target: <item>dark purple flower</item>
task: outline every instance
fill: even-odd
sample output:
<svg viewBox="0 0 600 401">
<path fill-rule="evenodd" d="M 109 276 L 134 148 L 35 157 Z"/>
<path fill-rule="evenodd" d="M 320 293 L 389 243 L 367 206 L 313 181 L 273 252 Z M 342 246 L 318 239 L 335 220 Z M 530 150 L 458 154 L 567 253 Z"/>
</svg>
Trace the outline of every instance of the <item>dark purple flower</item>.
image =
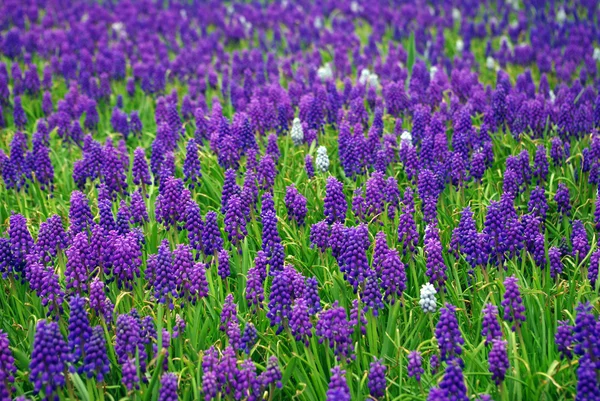
<svg viewBox="0 0 600 401">
<path fill-rule="evenodd" d="M 156 199 L 156 220 L 164 225 L 168 229 L 172 227 L 178 227 L 185 219 L 185 208 L 190 197 L 189 191 L 185 190 L 182 180 L 171 177 L 167 178 L 163 188 L 159 192 L 159 194 Z"/>
<path fill-rule="evenodd" d="M 178 380 L 176 375 L 172 373 L 164 373 L 160 381 L 160 388 L 159 392 L 158 399 L 162 401 L 177 401 L 178 399 L 177 391 L 178 385 Z"/>
<path fill-rule="evenodd" d="M 59 329 L 58 323 L 42 320 L 37 323 L 30 363 L 31 372 L 29 378 L 34 386 L 34 393 L 39 394 L 42 390 L 46 399 L 51 399 L 58 398 L 58 391 L 66 384 L 65 375 L 67 364 L 70 360 L 69 353 L 69 349 Z"/>
<path fill-rule="evenodd" d="M 345 375 L 346 375 L 346 371 L 342 370 L 340 366 L 336 366 L 331 369 L 331 375 L 327 392 L 327 401 L 350 401 L 351 399 L 350 389 L 349 389 Z"/>
<path fill-rule="evenodd" d="M 140 190 L 136 190 L 131 196 L 130 207 L 131 219 L 131 223 L 135 225 L 146 223 L 149 219 L 144 198 Z"/>
<path fill-rule="evenodd" d="M 220 318 L 220 325 L 219 329 L 224 332 L 228 326 L 230 322 L 238 323 L 237 312 L 237 306 L 234 301 L 233 294 L 228 294 L 225 299 L 221 313 Z"/>
<path fill-rule="evenodd" d="M 293 289 L 292 285 L 295 271 L 293 267 L 289 265 L 286 265 L 283 270 L 273 272 L 273 279 L 270 290 L 267 316 L 270 320 L 271 326 L 278 326 L 277 333 L 280 333 L 283 329 L 284 322 L 288 320 L 292 309 L 293 297 Z"/>
<path fill-rule="evenodd" d="M 278 388 L 282 388 L 282 375 L 281 370 L 279 366 L 278 360 L 276 356 L 270 356 L 267 364 L 266 369 L 259 377 L 260 382 L 264 387 L 268 387 L 274 385 Z"/>
<path fill-rule="evenodd" d="M 583 401 L 593 401 L 600 400 L 600 384 L 597 375 L 597 371 L 595 368 L 595 364 L 591 357 L 585 354 L 579 361 L 579 366 L 577 369 L 577 393 L 575 399 Z"/>
<path fill-rule="evenodd" d="M 326 341 L 329 347 L 333 349 L 334 353 L 338 359 L 348 359 L 353 356 L 354 348 L 351 336 L 353 330 L 351 325 L 347 318 L 346 310 L 335 301 L 331 308 L 320 313 L 317 322 L 315 335 L 319 338 L 319 343 Z"/>
<path fill-rule="evenodd" d="M 509 363 L 507 351 L 507 342 L 500 338 L 494 338 L 492 341 L 492 348 L 488 356 L 489 370 L 492 374 L 492 380 L 495 380 L 496 385 L 500 385 L 504 380 L 506 372 L 509 367 Z"/>
<path fill-rule="evenodd" d="M 258 334 L 256 329 L 254 325 L 250 322 L 248 322 L 245 327 L 241 339 L 241 344 L 242 344 L 241 348 L 246 354 L 250 354 L 252 348 L 254 347 L 258 340 Z"/>
<path fill-rule="evenodd" d="M 547 158 L 546 148 L 542 144 L 537 147 L 536 153 L 534 159 L 533 173 L 537 180 L 538 184 L 546 180 L 548 174 L 549 164 Z"/>
<path fill-rule="evenodd" d="M 132 173 L 133 181 L 135 185 L 140 185 L 147 186 L 152 184 L 152 182 L 145 153 L 143 148 L 139 147 L 134 150 L 134 157 L 132 169 Z"/>
<path fill-rule="evenodd" d="M 297 298 L 291 311 L 289 322 L 291 333 L 297 341 L 302 341 L 308 348 L 309 342 L 309 338 L 312 337 L 312 330 L 313 326 L 310 320 L 310 316 L 307 301 L 303 298 Z"/>
<path fill-rule="evenodd" d="M 511 327 L 513 331 L 523 323 L 526 319 L 525 314 L 524 316 L 525 309 L 518 284 L 518 279 L 511 275 L 504 280 L 505 291 L 502 303 L 501 304 L 504 309 L 504 320 L 514 323 Z"/>
<path fill-rule="evenodd" d="M 437 227 L 429 224 L 426 229 L 425 241 L 425 251 L 427 258 L 426 264 L 427 266 L 427 271 L 426 273 L 429 278 L 430 283 L 434 284 L 439 289 L 443 288 L 447 279 L 446 270 L 446 265 L 443 258 L 442 251 L 442 247 L 439 236 L 439 231 Z"/>
<path fill-rule="evenodd" d="M 449 360 L 442 380 L 440 383 L 440 389 L 445 391 L 447 400 L 458 401 L 468 401 L 467 390 L 464 380 L 460 359 L 454 358 Z"/>
<path fill-rule="evenodd" d="M 570 197 L 568 189 L 564 183 L 559 183 L 558 188 L 554 197 L 554 200 L 557 204 L 558 211 L 561 215 L 561 217 L 566 217 L 570 216 L 571 207 L 570 202 Z"/>
<path fill-rule="evenodd" d="M 171 252 L 169 242 L 165 238 L 162 242 L 158 249 L 155 269 L 156 275 L 153 285 L 154 289 L 154 295 L 158 302 L 166 304 L 172 309 L 172 299 L 176 294 L 176 272 L 173 263 L 173 256 Z"/>
<path fill-rule="evenodd" d="M 307 212 L 307 206 L 306 208 L 307 201 L 305 197 L 299 192 L 293 184 L 288 186 L 286 190 L 286 194 L 284 200 L 288 213 L 289 218 L 294 221 L 300 226 L 304 224 L 304 220 Z"/>
<path fill-rule="evenodd" d="M 13 100 L 14 105 L 13 106 L 13 115 L 14 125 L 20 130 L 24 130 L 27 124 L 27 117 L 23 108 L 20 96 L 15 96 Z"/>
<path fill-rule="evenodd" d="M 206 214 L 204 227 L 202 233 L 202 242 L 204 250 L 204 254 L 208 256 L 216 254 L 223 246 L 223 240 L 221 236 L 221 233 L 217 224 L 217 214 L 211 211 Z"/>
<path fill-rule="evenodd" d="M 230 266 L 230 258 L 229 254 L 227 250 L 222 249 L 218 253 L 218 275 L 222 278 L 220 279 L 224 280 L 231 275 Z"/>
<path fill-rule="evenodd" d="M 435 334 L 441 354 L 441 361 L 450 361 L 455 358 L 459 358 L 462 353 L 462 346 L 465 342 L 459 329 L 458 321 L 456 317 L 456 307 L 447 303 L 444 307 L 440 309 L 440 317 L 435 330 Z"/>
<path fill-rule="evenodd" d="M 489 303 L 484 307 L 483 312 L 482 329 L 481 334 L 485 339 L 486 346 L 490 344 L 494 338 L 502 337 L 502 333 L 500 325 L 498 321 L 498 308 L 494 305 Z"/>
<path fill-rule="evenodd" d="M 331 175 L 327 180 L 326 187 L 326 193 L 324 201 L 324 212 L 326 219 L 329 224 L 336 222 L 344 223 L 346 217 L 347 203 L 343 190 L 343 184 Z"/>
<path fill-rule="evenodd" d="M 17 372 L 13 356 L 9 348 L 9 339 L 7 334 L 0 330 L 0 399 L 5 400 L 11 400 L 13 389 L 12 385 L 14 382 L 14 376 Z"/>
<path fill-rule="evenodd" d="M 344 249 L 340 259 L 340 271 L 344 274 L 344 278 L 353 286 L 355 292 L 364 281 L 367 273 L 370 269 L 366 254 L 366 250 L 369 244 L 365 247 L 362 234 L 359 227 L 346 228 Z"/>
<path fill-rule="evenodd" d="M 380 398 L 384 396 L 386 392 L 386 376 L 385 378 L 386 367 L 381 360 L 376 359 L 370 364 L 370 368 L 368 376 L 368 384 L 370 395 L 375 398 Z"/>
<path fill-rule="evenodd" d="M 555 335 L 555 341 L 556 345 L 561 357 L 569 360 L 572 359 L 573 353 L 572 354 L 573 338 L 573 328 L 566 319 L 565 321 L 560 321 Z"/>
<path fill-rule="evenodd" d="M 305 158 L 305 170 L 309 179 L 312 179 L 314 176 L 314 169 L 313 158 L 309 153 Z"/>
<path fill-rule="evenodd" d="M 582 261 L 587 255 L 590 250 L 590 247 L 587 236 L 587 233 L 583 224 L 580 220 L 574 220 L 572 230 L 571 236 L 572 252 L 574 257 L 578 257 Z"/>
<path fill-rule="evenodd" d="M 414 377 L 417 382 L 420 382 L 421 376 L 424 372 L 422 365 L 422 354 L 418 351 L 411 351 L 408 355 L 408 366 L 407 368 L 409 377 Z"/>
<path fill-rule="evenodd" d="M 562 257 L 562 253 L 560 249 L 556 247 L 552 247 L 548 249 L 548 255 L 550 263 L 550 274 L 553 279 L 562 274 L 563 269 L 563 263 L 561 257 Z"/>
<path fill-rule="evenodd" d="M 124 384 L 128 391 L 131 391 L 139 388 L 139 378 L 136 367 L 135 358 L 129 357 L 122 364 L 122 383 Z"/>
<path fill-rule="evenodd" d="M 85 347 L 90 340 L 92 335 L 92 331 L 85 306 L 86 302 L 84 298 L 74 295 L 69 302 L 70 312 L 68 325 L 69 329 L 68 340 L 69 346 L 71 350 L 71 354 L 74 363 L 80 361 L 85 353 Z"/>
<path fill-rule="evenodd" d="M 183 171 L 185 179 L 190 189 L 200 185 L 200 180 L 202 176 L 201 169 L 200 161 L 198 155 L 198 145 L 194 139 L 189 139 L 186 149 L 186 155 L 183 167 Z"/>
<path fill-rule="evenodd" d="M 271 155 L 267 152 L 260 160 L 259 164 L 257 168 L 257 179 L 259 187 L 263 190 L 268 191 L 272 189 L 274 185 L 275 179 L 277 172 L 275 163 Z"/>
<path fill-rule="evenodd" d="M 329 227 L 326 221 L 321 221 L 312 225 L 310 231 L 310 240 L 312 248 L 316 247 L 320 252 L 324 253 L 327 249 L 329 245 Z"/>
<path fill-rule="evenodd" d="M 196 202 L 191 199 L 186 206 L 185 213 L 185 228 L 188 233 L 188 240 L 190 245 L 196 252 L 196 259 L 199 259 L 199 253 L 203 250 L 202 238 L 204 230 L 204 222 L 203 222 L 200 208 Z"/>
</svg>

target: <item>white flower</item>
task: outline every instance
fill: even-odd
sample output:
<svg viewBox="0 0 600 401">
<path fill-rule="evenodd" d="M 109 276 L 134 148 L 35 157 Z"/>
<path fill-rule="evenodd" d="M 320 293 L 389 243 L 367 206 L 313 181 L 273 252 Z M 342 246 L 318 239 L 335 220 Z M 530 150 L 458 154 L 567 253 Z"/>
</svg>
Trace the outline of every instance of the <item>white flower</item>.
<svg viewBox="0 0 600 401">
<path fill-rule="evenodd" d="M 294 118 L 291 130 L 290 131 L 290 136 L 295 146 L 301 146 L 304 140 L 304 135 L 302 126 L 299 118 Z"/>
<path fill-rule="evenodd" d="M 373 87 L 377 87 L 379 84 L 378 75 L 374 73 L 371 73 L 368 78 L 368 82 L 369 86 Z"/>
<path fill-rule="evenodd" d="M 426 283 L 421 287 L 419 304 L 422 309 L 425 313 L 433 313 L 437 310 L 436 303 L 436 299 L 435 295 L 437 292 L 431 283 Z"/>
<path fill-rule="evenodd" d="M 313 24 L 316 29 L 322 29 L 323 25 L 323 21 L 321 17 L 322 16 L 317 16 L 315 19 Z"/>
<path fill-rule="evenodd" d="M 317 70 L 317 74 L 319 78 L 321 81 L 325 81 L 329 80 L 333 78 L 333 71 L 332 71 L 330 63 L 326 63 L 325 65 L 321 67 Z"/>
<path fill-rule="evenodd" d="M 456 21 L 461 19 L 461 12 L 457 8 L 453 8 L 452 11 L 452 19 Z"/>
<path fill-rule="evenodd" d="M 357 13 L 360 9 L 359 3 L 356 1 L 352 1 L 350 5 L 350 8 L 353 13 Z"/>
<path fill-rule="evenodd" d="M 112 30 L 116 33 L 119 38 L 123 38 L 127 37 L 127 32 L 126 32 L 124 24 L 121 22 L 116 22 L 111 25 Z"/>
<path fill-rule="evenodd" d="M 462 52 L 464 48 L 464 44 L 463 40 L 459 38 L 456 42 L 456 48 L 457 52 L 462 53 Z"/>
<path fill-rule="evenodd" d="M 512 52 L 513 48 L 513 46 L 510 40 L 507 36 L 503 35 L 502 37 L 501 35 L 500 42 L 502 46 L 504 42 L 507 46 L 510 51 Z"/>
<path fill-rule="evenodd" d="M 315 164 L 318 171 L 322 172 L 326 172 L 328 170 L 329 166 L 329 160 L 327 152 L 327 150 L 324 146 L 320 146 L 317 150 L 317 155 L 315 160 Z"/>
<path fill-rule="evenodd" d="M 185 10 L 183 8 L 181 11 L 180 9 L 180 14 L 182 18 L 182 19 L 187 20 L 187 14 Z"/>
<path fill-rule="evenodd" d="M 406 131 L 403 131 L 400 138 L 401 138 L 401 143 L 402 143 L 406 142 L 411 144 L 412 146 L 412 134 L 408 131 L 404 130 Z"/>
<path fill-rule="evenodd" d="M 554 102 L 556 98 L 556 96 L 553 90 L 550 90 L 549 92 L 550 102 L 554 103 Z"/>
<path fill-rule="evenodd" d="M 365 85 L 371 74 L 369 70 L 365 68 L 365 69 L 362 70 L 359 78 L 359 82 L 361 85 Z"/>
<path fill-rule="evenodd" d="M 81 18 L 81 22 L 87 22 L 89 19 L 89 15 L 90 14 L 87 13 L 83 14 Z"/>
<path fill-rule="evenodd" d="M 593 52 L 593 56 L 592 56 L 595 61 L 600 61 L 600 48 L 596 47 Z"/>
<path fill-rule="evenodd" d="M 489 56 L 488 56 L 486 60 L 486 67 L 490 70 L 496 69 L 495 68 L 495 61 L 493 57 Z"/>
<path fill-rule="evenodd" d="M 561 25 L 564 23 L 567 17 L 565 10 L 561 7 L 557 13 L 556 16 L 556 21 Z"/>
<path fill-rule="evenodd" d="M 431 66 L 430 69 L 430 79 L 433 80 L 438 70 L 437 66 Z"/>
</svg>

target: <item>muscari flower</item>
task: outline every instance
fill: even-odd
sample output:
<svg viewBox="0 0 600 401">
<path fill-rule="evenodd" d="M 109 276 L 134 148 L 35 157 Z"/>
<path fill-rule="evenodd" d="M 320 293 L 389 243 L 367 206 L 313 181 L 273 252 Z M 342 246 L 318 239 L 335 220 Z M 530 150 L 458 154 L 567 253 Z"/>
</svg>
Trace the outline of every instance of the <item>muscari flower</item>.
<svg viewBox="0 0 600 401">
<path fill-rule="evenodd" d="M 422 357 L 420 351 L 411 351 L 408 355 L 408 366 L 407 368 L 409 377 L 414 377 L 417 382 L 420 382 L 421 376 L 424 372 L 422 365 Z"/>
<path fill-rule="evenodd" d="M 351 397 L 349 388 L 345 376 L 347 371 L 342 370 L 340 366 L 335 366 L 331 371 L 331 375 L 327 392 L 327 401 L 350 401 Z"/>
<path fill-rule="evenodd" d="M 511 328 L 514 332 L 518 326 L 519 328 L 526 319 L 524 313 L 525 309 L 518 285 L 518 278 L 511 276 L 504 279 L 505 291 L 503 299 L 501 304 L 504 309 L 504 319 L 513 323 Z"/>
<path fill-rule="evenodd" d="M 465 342 L 459 329 L 458 321 L 456 317 L 456 307 L 447 303 L 441 310 L 440 317 L 435 330 L 435 334 L 441 354 L 441 361 L 450 361 L 455 358 L 459 359 L 462 352 L 462 346 Z"/>
<path fill-rule="evenodd" d="M 30 368 L 31 372 L 29 377 L 34 386 L 34 392 L 38 394 L 43 391 L 44 395 L 47 399 L 57 398 L 59 389 L 63 387 L 66 382 L 64 372 L 65 374 L 67 364 L 70 360 L 68 347 L 59 329 L 58 323 L 42 320 L 37 323 L 30 363 Z"/>
<path fill-rule="evenodd" d="M 368 385 L 371 396 L 375 398 L 380 398 L 384 396 L 386 392 L 386 379 L 385 377 L 386 367 L 381 360 L 376 359 L 370 364 L 370 368 L 368 376 Z"/>
</svg>

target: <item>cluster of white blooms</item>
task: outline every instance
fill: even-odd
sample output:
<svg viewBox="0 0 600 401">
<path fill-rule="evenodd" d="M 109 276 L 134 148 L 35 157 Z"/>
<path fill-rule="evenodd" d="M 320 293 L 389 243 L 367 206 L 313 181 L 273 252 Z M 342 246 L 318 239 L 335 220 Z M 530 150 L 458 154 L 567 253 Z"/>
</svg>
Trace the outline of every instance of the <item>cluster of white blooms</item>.
<svg viewBox="0 0 600 401">
<path fill-rule="evenodd" d="M 564 8 L 561 7 L 557 13 L 556 16 L 556 21 L 557 21 L 559 25 L 563 25 L 566 20 L 567 16 L 565 11 Z"/>
<path fill-rule="evenodd" d="M 459 38 L 456 42 L 456 48 L 457 52 L 462 53 L 462 52 L 464 49 L 464 42 L 463 40 Z"/>
<path fill-rule="evenodd" d="M 113 30 L 116 34 L 119 38 L 123 38 L 123 39 L 127 37 L 127 33 L 125 29 L 125 25 L 121 22 L 116 22 L 111 25 L 112 30 Z"/>
<path fill-rule="evenodd" d="M 457 8 L 453 8 L 452 11 L 452 17 L 454 21 L 460 20 L 461 18 L 461 12 Z"/>
<path fill-rule="evenodd" d="M 380 84 L 379 83 L 378 75 L 374 73 L 372 73 L 367 69 L 366 68 L 361 70 L 361 73 L 359 79 L 359 84 L 364 85 L 368 84 L 369 86 L 376 87 Z"/>
<path fill-rule="evenodd" d="M 600 61 L 600 48 L 596 47 L 595 47 L 593 51 L 593 56 L 592 54 L 593 59 L 597 62 Z"/>
<path fill-rule="evenodd" d="M 318 171 L 323 172 L 324 172 L 328 171 L 329 165 L 329 160 L 326 147 L 324 146 L 320 146 L 317 150 L 317 155 L 315 160 L 315 164 Z"/>
<path fill-rule="evenodd" d="M 419 304 L 422 309 L 425 313 L 433 313 L 437 310 L 436 303 L 436 299 L 435 295 L 437 292 L 431 283 L 426 283 L 421 287 Z"/>
<path fill-rule="evenodd" d="M 293 121 L 292 127 L 290 131 L 290 136 L 295 146 L 301 146 L 304 140 L 304 135 L 302 126 L 299 118 L 295 117 Z"/>
<path fill-rule="evenodd" d="M 317 16 L 314 21 L 313 24 L 314 27 L 319 30 L 323 28 L 323 20 L 321 16 Z"/>
<path fill-rule="evenodd" d="M 430 79 L 433 80 L 438 70 L 437 66 L 431 66 L 430 69 Z"/>
<path fill-rule="evenodd" d="M 496 64 L 494 58 L 490 56 L 488 56 L 486 60 L 486 67 L 490 70 L 494 70 L 496 66 Z"/>
<path fill-rule="evenodd" d="M 412 145 L 412 134 L 408 131 L 404 130 L 406 131 L 403 131 L 400 137 L 401 139 L 401 143 L 408 143 Z"/>
<path fill-rule="evenodd" d="M 332 79 L 333 77 L 333 72 L 330 63 L 326 63 L 325 65 L 321 67 L 317 70 L 317 74 L 320 80 L 323 81 L 327 81 Z"/>
</svg>

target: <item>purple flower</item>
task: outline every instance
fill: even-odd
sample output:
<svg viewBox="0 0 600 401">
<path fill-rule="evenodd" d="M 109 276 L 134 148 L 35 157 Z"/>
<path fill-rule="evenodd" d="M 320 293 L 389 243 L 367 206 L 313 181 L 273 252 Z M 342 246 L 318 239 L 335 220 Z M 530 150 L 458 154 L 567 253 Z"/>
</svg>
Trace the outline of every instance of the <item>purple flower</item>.
<svg viewBox="0 0 600 401">
<path fill-rule="evenodd" d="M 274 272 L 269 296 L 269 300 L 267 316 L 269 318 L 271 326 L 278 326 L 277 332 L 278 334 L 284 329 L 284 323 L 290 316 L 293 300 L 293 290 L 292 286 L 293 282 L 293 276 L 295 272 L 294 268 L 290 265 L 286 265 L 283 270 Z"/>
<path fill-rule="evenodd" d="M 238 195 L 233 195 L 229 200 L 224 220 L 225 226 L 225 231 L 227 232 L 229 240 L 235 248 L 237 247 L 241 241 L 243 241 L 247 234 L 246 225 L 246 217 L 244 214 L 242 203 Z"/>
<path fill-rule="evenodd" d="M 368 385 L 371 396 L 375 398 L 380 398 L 384 396 L 386 392 L 386 377 L 385 379 L 386 366 L 384 365 L 382 360 L 375 359 L 370 365 L 370 368 L 368 376 Z"/>
<path fill-rule="evenodd" d="M 233 294 L 228 294 L 225 299 L 221 313 L 220 318 L 220 325 L 219 329 L 222 331 L 225 331 L 230 322 L 238 323 L 237 312 L 237 306 L 234 301 Z"/>
<path fill-rule="evenodd" d="M 406 189 L 402 203 L 403 205 L 399 220 L 398 233 L 398 241 L 402 243 L 403 251 L 405 255 L 408 249 L 412 253 L 417 245 L 419 238 L 416 225 L 414 218 L 414 203 L 412 190 L 410 187 Z"/>
<path fill-rule="evenodd" d="M 293 184 L 288 186 L 286 190 L 286 194 L 284 200 L 288 213 L 289 218 L 294 221 L 300 226 L 304 225 L 304 221 L 307 211 L 306 205 L 307 201 L 305 197 L 299 192 Z"/>
<path fill-rule="evenodd" d="M 324 201 L 324 212 L 326 219 L 329 224 L 336 222 L 344 223 L 346 216 L 347 206 L 347 202 L 343 192 L 343 184 L 331 175 L 327 180 L 326 187 L 326 193 Z"/>
<path fill-rule="evenodd" d="M 73 362 L 79 362 L 84 354 L 85 345 L 89 342 L 92 335 L 92 331 L 85 306 L 86 300 L 76 295 L 71 297 L 69 304 L 70 312 L 68 326 L 69 327 L 68 342 L 72 354 Z"/>
<path fill-rule="evenodd" d="M 312 337 L 312 324 L 310 320 L 310 316 L 307 301 L 303 298 L 298 298 L 295 302 L 290 315 L 289 326 L 292 334 L 297 341 L 302 341 L 308 348 L 309 342 L 309 338 Z"/>
<path fill-rule="evenodd" d="M 176 272 L 173 263 L 173 259 L 168 240 L 164 239 L 158 249 L 155 269 L 156 275 L 153 285 L 155 298 L 161 303 L 166 304 L 172 309 L 173 306 L 172 299 L 176 294 Z"/>
<path fill-rule="evenodd" d="M 152 184 L 152 182 L 145 153 L 143 148 L 139 147 L 134 150 L 134 157 L 132 169 L 132 173 L 133 181 L 135 185 L 140 185 L 147 186 Z"/>
<path fill-rule="evenodd" d="M 307 175 L 309 179 L 313 178 L 315 173 L 314 171 L 313 158 L 309 153 L 305 158 L 305 170 Z"/>
<path fill-rule="evenodd" d="M 584 355 L 579 361 L 579 366 L 577 369 L 577 393 L 575 399 L 585 401 L 594 401 L 600 399 L 600 387 L 594 362 L 589 355 Z"/>
<path fill-rule="evenodd" d="M 268 387 L 274 385 L 278 388 L 282 388 L 282 375 L 281 370 L 279 366 L 278 360 L 276 356 L 271 356 L 267 363 L 266 369 L 259 377 L 260 381 L 264 387 Z"/>
<path fill-rule="evenodd" d="M 498 309 L 494 304 L 489 303 L 484 307 L 483 312 L 482 329 L 481 334 L 485 339 L 486 346 L 487 345 L 491 344 L 493 339 L 502 337 L 502 333 L 500 325 L 498 321 Z"/>
<path fill-rule="evenodd" d="M 537 147 L 536 153 L 534 158 L 534 162 L 533 173 L 537 180 L 538 184 L 546 180 L 548 174 L 549 164 L 547 158 L 546 149 L 542 144 Z"/>
<path fill-rule="evenodd" d="M 555 336 L 555 342 L 558 350 L 561 357 L 569 360 L 572 359 L 573 353 L 572 354 L 573 336 L 573 328 L 566 319 L 565 321 L 559 321 L 557 329 Z"/>
<path fill-rule="evenodd" d="M 530 199 L 528 205 L 528 211 L 536 216 L 539 216 L 543 220 L 545 220 L 548 209 L 547 201 L 545 195 L 545 191 L 543 187 L 536 186 L 536 188 L 531 190 Z"/>
<path fill-rule="evenodd" d="M 315 247 L 322 253 L 326 252 L 329 245 L 328 241 L 329 237 L 329 227 L 326 221 L 321 221 L 312 225 L 310 231 L 310 236 L 311 248 Z"/>
<path fill-rule="evenodd" d="M 384 291 L 384 298 L 393 305 L 397 297 L 401 297 L 406 287 L 406 274 L 404 265 L 401 260 L 398 251 L 395 249 L 389 249 L 387 252 L 383 261 L 382 266 L 381 285 Z"/>
<path fill-rule="evenodd" d="M 22 215 L 14 212 L 10 217 L 8 233 L 10 241 L 12 254 L 16 263 L 17 272 L 21 272 L 24 265 L 26 256 L 34 246 L 34 242 L 27 226 L 27 219 Z"/>
<path fill-rule="evenodd" d="M 204 254 L 208 256 L 209 255 L 213 255 L 219 251 L 223 246 L 223 240 L 221 236 L 221 233 L 217 224 L 217 214 L 211 211 L 206 214 L 204 228 L 202 232 L 202 242 L 204 249 Z"/>
<path fill-rule="evenodd" d="M 167 178 L 163 188 L 159 191 L 159 195 L 156 199 L 156 220 L 164 225 L 168 229 L 172 227 L 178 227 L 180 223 L 184 222 L 185 207 L 190 196 L 189 191 L 185 190 L 182 180 L 171 177 Z"/>
<path fill-rule="evenodd" d="M 332 348 L 338 360 L 351 358 L 354 351 L 353 343 L 351 337 L 353 329 L 347 318 L 346 310 L 335 301 L 331 308 L 320 313 L 318 317 L 315 334 L 319 339 L 319 343 L 326 341 L 329 347 Z"/>
<path fill-rule="evenodd" d="M 136 233 L 132 231 L 123 236 L 116 233 L 109 235 L 107 247 L 107 257 L 112 268 L 112 272 L 113 278 L 116 278 L 118 288 L 132 289 L 134 280 L 140 276 L 140 268 L 142 261 L 142 254 L 141 245 L 137 237 Z"/>
<path fill-rule="evenodd" d="M 218 252 L 218 275 L 222 278 L 220 279 L 224 280 L 231 275 L 230 266 L 230 258 L 229 254 L 227 250 L 222 249 L 222 250 Z"/>
<path fill-rule="evenodd" d="M 66 233 L 65 233 L 61 217 L 55 214 L 42 223 L 39 228 L 37 242 L 35 246 L 37 252 L 41 254 L 45 263 L 50 263 L 52 259 L 56 257 L 60 251 L 66 249 L 67 240 Z"/>
<path fill-rule="evenodd" d="M 90 340 L 84 344 L 83 372 L 90 378 L 95 377 L 98 382 L 103 382 L 105 377 L 110 371 L 110 364 L 107 353 L 106 341 L 104 335 L 104 329 L 100 326 L 95 326 L 92 328 Z"/>
<path fill-rule="evenodd" d="M 187 237 L 190 245 L 196 252 L 196 259 L 198 259 L 200 251 L 202 251 L 203 247 L 202 238 L 204 230 L 204 222 L 203 222 L 200 208 L 196 202 L 192 200 L 189 200 L 186 206 L 185 213 L 185 228 L 188 233 Z"/>
<path fill-rule="evenodd" d="M 492 341 L 492 348 L 488 356 L 489 370 L 492 374 L 492 380 L 495 380 L 496 385 L 500 385 L 504 380 L 506 372 L 509 367 L 509 363 L 507 351 L 507 342 L 499 338 L 494 338 Z"/>
<path fill-rule="evenodd" d="M 331 375 L 327 392 L 327 401 L 350 401 L 351 397 L 350 390 L 347 383 L 345 375 L 346 375 L 346 371 L 342 370 L 340 366 L 336 366 L 331 369 Z"/>
<path fill-rule="evenodd" d="M 440 389 L 445 391 L 448 400 L 457 401 L 468 401 L 467 390 L 464 380 L 460 359 L 454 358 L 449 360 L 442 380 L 440 383 Z"/>
<path fill-rule="evenodd" d="M 597 348 L 598 344 L 597 333 L 595 328 L 596 324 L 594 316 L 592 313 L 592 305 L 587 301 L 586 303 L 580 303 L 575 309 L 577 313 L 573 330 L 574 353 L 577 355 L 582 356 L 586 355 L 593 358 L 597 358 L 598 352 Z"/>
<path fill-rule="evenodd" d="M 136 190 L 131 196 L 130 207 L 131 219 L 131 223 L 135 225 L 140 224 L 140 225 L 149 221 L 149 219 L 144 198 L 140 190 Z"/>
<path fill-rule="evenodd" d="M 24 130 L 27 124 L 27 117 L 23 108 L 20 96 L 15 96 L 13 100 L 14 104 L 13 109 L 13 115 L 14 125 L 20 130 Z"/>
<path fill-rule="evenodd" d="M 566 216 L 566 217 L 570 216 L 571 207 L 570 202 L 570 197 L 568 189 L 564 183 L 559 183 L 558 188 L 554 197 L 554 200 L 557 204 L 558 213 L 560 213 L 562 217 Z"/>
<path fill-rule="evenodd" d="M 95 278 L 90 284 L 89 298 L 90 308 L 99 316 L 103 316 L 106 321 L 112 321 L 112 312 L 113 306 L 111 302 L 106 295 L 104 282 L 97 278 Z"/>
<path fill-rule="evenodd" d="M 447 303 L 444 307 L 440 309 L 440 317 L 435 330 L 435 334 L 441 353 L 441 361 L 450 361 L 455 358 L 459 359 L 462 352 L 462 345 L 464 344 L 464 340 L 459 329 L 458 321 L 456 317 L 456 307 Z"/>
<path fill-rule="evenodd" d="M 131 391 L 139 388 L 139 379 L 135 362 L 135 358 L 130 357 L 122 363 L 122 383 L 124 384 L 128 391 Z"/>
<path fill-rule="evenodd" d="M 313 315 L 321 311 L 322 309 L 320 302 L 320 299 L 318 291 L 318 283 L 316 277 L 306 277 L 304 298 L 307 302 L 309 306 L 309 314 Z"/>
<path fill-rule="evenodd" d="M 9 348 L 9 339 L 7 334 L 0 330 L 0 399 L 5 400 L 11 400 L 13 390 L 12 385 L 14 382 L 14 376 L 17 372 L 17 371 L 12 354 Z"/>
<path fill-rule="evenodd" d="M 37 323 L 30 363 L 30 368 L 31 372 L 29 377 L 34 386 L 34 392 L 38 394 L 43 391 L 45 398 L 52 399 L 58 396 L 58 391 L 65 385 L 66 381 L 64 375 L 69 358 L 69 349 L 59 329 L 58 323 L 42 320 Z"/>
<path fill-rule="evenodd" d="M 512 330 L 515 331 L 517 327 L 520 327 L 522 322 L 526 320 L 524 313 L 525 309 L 518 284 L 518 279 L 511 275 L 504 280 L 505 291 L 502 303 L 501 304 L 504 309 L 504 320 L 513 323 Z"/>
<path fill-rule="evenodd" d="M 445 282 L 447 279 L 445 261 L 444 263 L 442 252 L 442 246 L 439 237 L 439 231 L 436 226 L 428 225 L 426 229 L 425 241 L 425 252 L 427 256 L 427 262 L 426 260 L 427 269 L 426 273 L 429 278 L 430 283 L 435 284 L 438 290 L 444 287 Z"/>
<path fill-rule="evenodd" d="M 580 220 L 573 221 L 573 226 L 571 235 L 572 251 L 574 257 L 578 257 L 582 261 L 587 255 L 590 250 L 590 246 L 587 237 L 587 233 L 583 224 Z"/>
<path fill-rule="evenodd" d="M 250 322 L 248 322 L 245 327 L 241 339 L 241 344 L 242 344 L 240 349 L 244 351 L 246 354 L 250 354 L 251 350 L 258 341 L 258 334 L 256 329 L 254 325 Z"/>
<path fill-rule="evenodd" d="M 176 375 L 172 373 L 164 373 L 160 381 L 160 389 L 158 399 L 162 401 L 177 401 L 178 399 L 177 390 L 178 384 L 177 382 L 178 380 Z"/>
<path fill-rule="evenodd" d="M 344 274 L 344 278 L 353 286 L 355 292 L 364 281 L 367 273 L 370 268 L 366 255 L 366 248 L 363 239 L 360 227 L 351 227 L 346 230 L 345 241 L 345 247 L 339 263 L 340 271 Z"/>
<path fill-rule="evenodd" d="M 409 377 L 414 377 L 417 382 L 420 382 L 421 376 L 424 372 L 422 365 L 422 354 L 418 351 L 411 351 L 408 355 L 408 366 L 407 368 Z"/>
<path fill-rule="evenodd" d="M 256 176 L 260 189 L 267 191 L 271 190 L 273 188 L 277 172 L 275 163 L 271 154 L 267 153 L 260 160 L 259 164 L 257 168 L 257 176 Z"/>
</svg>

